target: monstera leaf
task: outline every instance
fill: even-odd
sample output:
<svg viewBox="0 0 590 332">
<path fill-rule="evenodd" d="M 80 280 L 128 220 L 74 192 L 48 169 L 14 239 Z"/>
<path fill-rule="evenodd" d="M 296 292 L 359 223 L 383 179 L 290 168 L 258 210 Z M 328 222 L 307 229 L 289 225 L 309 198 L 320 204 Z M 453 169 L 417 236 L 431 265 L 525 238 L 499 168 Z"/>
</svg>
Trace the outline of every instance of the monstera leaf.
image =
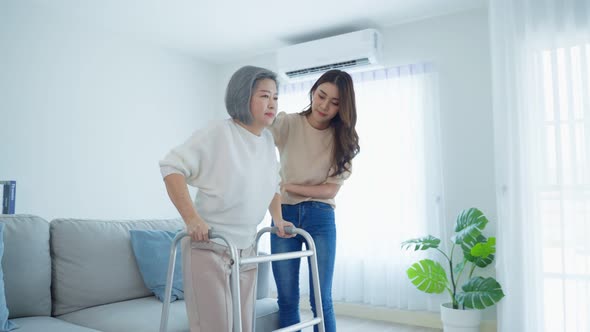
<svg viewBox="0 0 590 332">
<path fill-rule="evenodd" d="M 486 241 L 481 241 L 474 246 L 471 251 L 471 255 L 475 257 L 479 257 L 480 258 L 485 259 L 491 256 L 493 261 L 493 254 L 495 254 L 496 250 L 496 239 L 495 237 L 491 237 Z"/>
<path fill-rule="evenodd" d="M 467 282 L 462 288 L 463 292 L 456 294 L 457 301 L 462 304 L 467 308 L 478 309 L 484 309 L 493 305 L 500 301 L 504 296 L 504 294 L 499 283 L 493 278 L 474 277 Z"/>
<path fill-rule="evenodd" d="M 473 263 L 479 267 L 483 268 L 489 265 L 493 262 L 494 258 L 495 250 L 495 237 L 491 237 L 488 239 L 484 236 L 480 234 L 474 241 L 469 240 L 462 243 L 461 246 L 464 256 L 468 261 Z"/>
<path fill-rule="evenodd" d="M 438 294 L 444 292 L 448 284 L 446 272 L 442 266 L 439 263 L 429 259 L 424 259 L 416 263 L 415 263 L 408 268 L 407 274 L 412 283 L 420 290 L 427 293 L 434 293 Z"/>
<path fill-rule="evenodd" d="M 450 239 L 456 244 L 461 244 L 464 242 L 476 242 L 478 237 L 482 232 L 486 225 L 487 225 L 488 221 L 484 214 L 479 210 L 475 208 L 471 208 L 462 211 L 458 216 L 456 221 L 455 232 L 456 234 Z"/>
<path fill-rule="evenodd" d="M 413 239 L 402 242 L 401 247 L 404 249 L 409 249 L 413 248 L 415 252 L 416 251 L 421 250 L 426 250 L 432 248 L 438 248 L 441 240 L 431 235 L 429 235 L 424 237 Z"/>
</svg>

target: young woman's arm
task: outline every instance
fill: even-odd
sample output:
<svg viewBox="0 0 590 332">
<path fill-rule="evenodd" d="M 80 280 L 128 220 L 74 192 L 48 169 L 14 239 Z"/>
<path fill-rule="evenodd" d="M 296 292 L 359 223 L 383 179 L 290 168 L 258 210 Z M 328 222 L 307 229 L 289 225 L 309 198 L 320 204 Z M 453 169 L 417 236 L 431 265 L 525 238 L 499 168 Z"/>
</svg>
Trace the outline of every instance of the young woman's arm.
<svg viewBox="0 0 590 332">
<path fill-rule="evenodd" d="M 196 241 L 208 241 L 208 236 L 209 227 L 207 224 L 201 217 L 196 210 L 190 197 L 185 178 L 182 174 L 173 173 L 166 176 L 164 180 L 169 197 L 177 209 L 187 226 L 187 233 Z"/>
<path fill-rule="evenodd" d="M 276 193 L 275 194 L 269 206 L 269 211 L 274 222 L 274 224 L 278 229 L 277 236 L 287 238 L 293 237 L 296 235 L 289 235 L 284 232 L 284 227 L 289 226 L 294 226 L 292 223 L 284 220 L 282 215 L 281 204 L 280 194 Z"/>
<path fill-rule="evenodd" d="M 320 185 L 308 185 L 288 184 L 284 184 L 283 187 L 285 191 L 303 196 L 321 199 L 330 199 L 334 198 L 340 189 L 341 185 L 332 183 L 325 183 Z"/>
</svg>

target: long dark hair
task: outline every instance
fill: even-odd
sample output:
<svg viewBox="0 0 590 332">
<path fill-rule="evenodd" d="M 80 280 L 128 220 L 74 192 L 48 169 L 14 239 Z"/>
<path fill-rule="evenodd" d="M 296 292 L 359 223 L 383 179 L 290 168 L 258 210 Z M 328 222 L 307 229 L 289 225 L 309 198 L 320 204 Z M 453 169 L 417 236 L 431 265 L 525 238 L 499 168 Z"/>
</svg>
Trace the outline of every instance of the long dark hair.
<svg viewBox="0 0 590 332">
<path fill-rule="evenodd" d="M 314 84 L 310 90 L 309 94 L 310 100 L 310 106 L 299 114 L 307 116 L 311 113 L 311 103 L 313 95 L 318 86 L 326 82 L 335 84 L 339 92 L 339 110 L 337 114 L 330 122 L 330 126 L 334 128 L 334 137 L 333 160 L 335 168 L 334 172 L 329 176 L 336 176 L 346 171 L 350 171 L 349 166 L 350 161 L 360 152 L 359 138 L 355 128 L 357 119 L 355 97 L 355 95 L 352 78 L 348 73 L 340 70 L 330 70 L 323 74 Z"/>
</svg>

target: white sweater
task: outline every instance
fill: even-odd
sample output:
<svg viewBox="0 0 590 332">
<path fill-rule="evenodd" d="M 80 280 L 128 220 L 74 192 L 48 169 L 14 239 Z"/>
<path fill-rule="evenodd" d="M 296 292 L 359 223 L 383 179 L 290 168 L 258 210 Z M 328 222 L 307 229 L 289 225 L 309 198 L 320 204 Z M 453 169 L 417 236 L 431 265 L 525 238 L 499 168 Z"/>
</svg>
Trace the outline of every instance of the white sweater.
<svg viewBox="0 0 590 332">
<path fill-rule="evenodd" d="M 265 129 L 260 136 L 256 136 L 230 119 L 228 119 L 196 132 L 183 144 L 171 150 L 159 164 L 163 178 L 172 173 L 182 174 L 188 184 L 199 189 L 195 197 L 194 202 L 197 211 L 206 222 L 216 231 L 226 236 L 241 250 L 253 244 L 257 226 L 263 219 L 275 193 L 279 193 L 279 166 L 271 133 Z"/>
</svg>

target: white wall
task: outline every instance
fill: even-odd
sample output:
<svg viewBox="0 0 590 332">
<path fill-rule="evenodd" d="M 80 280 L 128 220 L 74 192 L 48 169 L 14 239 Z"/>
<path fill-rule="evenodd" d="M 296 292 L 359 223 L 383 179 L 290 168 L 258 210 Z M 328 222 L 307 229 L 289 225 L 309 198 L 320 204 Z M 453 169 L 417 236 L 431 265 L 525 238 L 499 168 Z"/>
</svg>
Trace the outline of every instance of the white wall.
<svg viewBox="0 0 590 332">
<path fill-rule="evenodd" d="M 494 187 L 491 90 L 491 68 L 487 19 L 487 9 L 478 9 L 446 16 L 438 17 L 382 29 L 384 49 L 384 65 L 389 66 L 396 66 L 426 61 L 433 61 L 439 70 L 440 92 L 441 134 L 445 189 L 445 207 L 447 220 L 452 223 L 461 209 L 474 206 L 481 209 L 495 222 L 496 213 Z M 226 65 L 222 68 L 220 84 L 225 84 L 234 70 L 245 64 L 252 64 L 276 70 L 276 56 L 272 53 Z"/>
<path fill-rule="evenodd" d="M 212 117 L 211 107 L 212 83 L 215 68 L 207 63 L 87 27 L 81 22 L 72 23 L 59 17 L 6 2 L 0 8 L 0 179 L 17 180 L 17 213 L 36 214 L 49 220 L 58 217 L 107 218 L 137 218 L 174 217 L 178 215 L 167 196 L 159 172 L 158 161 L 171 147 L 180 143 Z"/>
</svg>

